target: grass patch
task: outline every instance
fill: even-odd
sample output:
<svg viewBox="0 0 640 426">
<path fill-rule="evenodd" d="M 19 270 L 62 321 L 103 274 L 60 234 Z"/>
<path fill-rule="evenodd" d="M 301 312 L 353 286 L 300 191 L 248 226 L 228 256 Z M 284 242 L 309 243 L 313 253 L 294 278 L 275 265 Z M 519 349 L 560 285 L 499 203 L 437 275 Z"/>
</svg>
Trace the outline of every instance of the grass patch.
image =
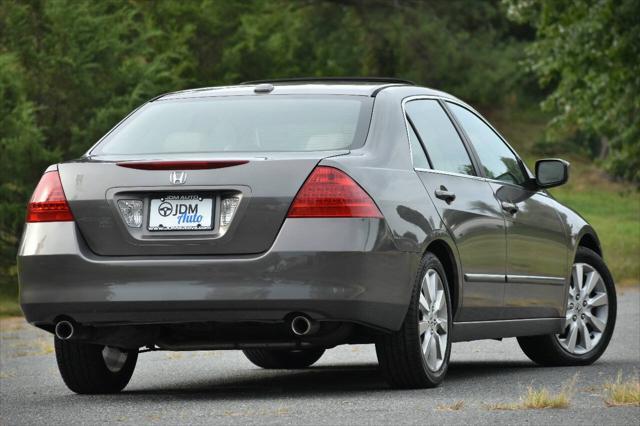
<svg viewBox="0 0 640 426">
<path fill-rule="evenodd" d="M 568 408 L 570 401 L 570 394 L 564 390 L 556 394 L 551 393 L 547 388 L 535 389 L 533 387 L 529 387 L 526 394 L 521 399 L 518 403 L 499 403 L 487 405 L 487 409 L 492 410 L 513 410 L 536 409 L 559 409 Z"/>
<path fill-rule="evenodd" d="M 558 393 L 553 393 L 545 387 L 536 389 L 530 385 L 527 389 L 527 393 L 520 398 L 519 402 L 515 403 L 498 403 L 485 405 L 488 410 L 515 410 L 538 409 L 563 409 L 569 407 L 571 398 L 574 392 L 577 375 L 567 382 Z"/>
<path fill-rule="evenodd" d="M 460 400 L 457 401 L 451 404 L 441 404 L 437 405 L 436 409 L 439 411 L 458 411 L 462 409 L 464 405 L 464 401 Z"/>
<path fill-rule="evenodd" d="M 605 385 L 605 404 L 612 407 L 621 406 L 640 406 L 640 380 L 637 375 L 635 378 L 623 381 L 621 372 L 619 373 L 615 382 L 610 382 Z"/>
</svg>

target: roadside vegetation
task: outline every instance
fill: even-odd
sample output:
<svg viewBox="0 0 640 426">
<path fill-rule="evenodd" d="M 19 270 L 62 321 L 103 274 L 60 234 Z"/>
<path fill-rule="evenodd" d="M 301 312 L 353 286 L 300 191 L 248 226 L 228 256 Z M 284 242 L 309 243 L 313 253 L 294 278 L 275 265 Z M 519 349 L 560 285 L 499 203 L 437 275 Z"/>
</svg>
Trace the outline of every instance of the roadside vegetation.
<svg viewBox="0 0 640 426">
<path fill-rule="evenodd" d="M 635 377 L 624 380 L 621 373 L 619 373 L 615 381 L 605 384 L 605 404 L 610 407 L 627 406 L 640 406 L 640 378 L 636 375 Z"/>
<path fill-rule="evenodd" d="M 518 402 L 514 403 L 499 403 L 489 404 L 485 406 L 488 410 L 515 410 L 538 409 L 561 409 L 568 408 L 575 390 L 575 383 L 578 376 L 574 376 L 569 382 L 565 384 L 559 392 L 555 393 L 544 387 L 540 388 L 528 387 L 526 394 L 522 396 Z"/>
<path fill-rule="evenodd" d="M 462 400 L 458 400 L 453 403 L 449 404 L 439 404 L 436 406 L 436 410 L 441 411 L 449 411 L 447 412 L 459 411 L 463 409 L 464 405 L 464 401 Z"/>
</svg>

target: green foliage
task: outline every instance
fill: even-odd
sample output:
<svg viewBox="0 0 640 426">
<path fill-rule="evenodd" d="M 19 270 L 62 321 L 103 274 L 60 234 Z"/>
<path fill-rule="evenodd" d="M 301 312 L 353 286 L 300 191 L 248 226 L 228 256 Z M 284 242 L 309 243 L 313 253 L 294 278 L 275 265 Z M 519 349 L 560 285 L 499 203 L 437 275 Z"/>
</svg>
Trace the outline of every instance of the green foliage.
<svg viewBox="0 0 640 426">
<path fill-rule="evenodd" d="M 521 96 L 517 83 L 527 79 L 518 69 L 527 33 L 506 20 L 497 2 L 453 1 L 445 5 L 437 2 L 379 2 L 325 1 L 295 2 L 278 0 L 255 2 L 251 12 L 243 15 L 235 32 L 229 37 L 222 59 L 223 66 L 219 68 L 225 81 L 229 82 L 268 77 L 357 75 L 404 77 L 423 84 L 454 92 L 462 98 L 484 105 L 503 101 L 507 95 Z"/>
<path fill-rule="evenodd" d="M 537 29 L 537 39 L 528 49 L 533 71 L 539 76 L 541 84 L 553 90 L 542 106 L 557 113 L 549 137 L 556 141 L 573 133 L 584 138 L 583 145 L 589 145 L 595 136 L 600 142 L 600 154 L 605 157 L 605 165 L 614 174 L 640 183 L 640 82 L 640 3 L 636 0 L 507 0 L 510 16 L 518 20 L 532 23 Z"/>
<path fill-rule="evenodd" d="M 40 129 L 36 124 L 34 103 L 28 100 L 26 89 L 25 74 L 15 55 L 0 52 L 0 130 L 0 193 L 0 269 L 2 281 L 13 284 L 14 290 L 16 285 L 15 252 L 23 221 L 25 203 L 31 193 L 33 182 L 37 182 L 43 169 L 57 158 L 56 152 L 48 150 L 43 146 L 44 138 Z"/>
<path fill-rule="evenodd" d="M 2 175 L 0 211 L 2 218 L 0 233 L 0 282 L 15 287 L 15 253 L 24 218 L 24 207 L 42 172 L 49 164 L 78 156 L 132 109 L 157 93 L 180 88 L 184 85 L 192 64 L 186 42 L 194 30 L 188 26 L 163 31 L 157 28 L 152 18 L 144 14 L 140 8 L 117 1 L 60 1 L 3 2 L 0 13 L 0 165 Z"/>
</svg>

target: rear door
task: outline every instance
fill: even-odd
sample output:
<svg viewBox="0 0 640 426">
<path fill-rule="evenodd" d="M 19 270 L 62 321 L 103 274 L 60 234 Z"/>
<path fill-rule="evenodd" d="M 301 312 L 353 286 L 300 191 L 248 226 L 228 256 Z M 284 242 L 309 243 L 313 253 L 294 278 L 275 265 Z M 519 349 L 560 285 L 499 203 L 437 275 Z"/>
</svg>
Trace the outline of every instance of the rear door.
<svg viewBox="0 0 640 426">
<path fill-rule="evenodd" d="M 528 174 L 520 159 L 492 128 L 473 112 L 457 104 L 447 103 L 448 107 L 462 126 L 481 162 L 483 173 L 488 180 L 504 212 L 507 226 L 507 283 L 505 289 L 505 318 L 562 317 L 563 307 L 565 278 L 568 274 L 567 261 L 567 237 L 562 223 L 554 206 L 554 201 L 545 194 L 528 188 Z"/>
<path fill-rule="evenodd" d="M 462 321 L 500 319 L 502 310 L 505 276 L 506 247 L 504 218 L 490 185 L 483 179 L 477 176 L 475 166 L 459 133 L 438 100 L 432 99 L 417 99 L 405 103 L 415 168 L 456 244 L 464 275 L 464 282 L 461 308 L 456 319 Z"/>
</svg>

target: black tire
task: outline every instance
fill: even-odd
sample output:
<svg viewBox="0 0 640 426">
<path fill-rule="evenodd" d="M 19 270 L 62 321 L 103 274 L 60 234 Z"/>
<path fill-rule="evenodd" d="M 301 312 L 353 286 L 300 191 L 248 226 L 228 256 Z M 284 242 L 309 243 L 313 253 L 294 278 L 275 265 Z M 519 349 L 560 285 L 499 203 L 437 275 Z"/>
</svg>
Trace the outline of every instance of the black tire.
<svg viewBox="0 0 640 426">
<path fill-rule="evenodd" d="M 266 369 L 298 369 L 307 368 L 319 360 L 325 351 L 324 349 L 281 350 L 279 349 L 247 349 L 242 352 L 254 365 Z"/>
<path fill-rule="evenodd" d="M 79 394 L 107 394 L 120 392 L 129 382 L 135 368 L 138 356 L 137 350 L 127 352 L 126 361 L 119 371 L 113 372 L 108 369 L 102 354 L 104 346 L 85 343 L 77 341 L 69 341 L 61 340 L 55 337 L 55 349 L 57 362 L 60 373 L 67 387 L 72 391 Z"/>
<path fill-rule="evenodd" d="M 438 258 L 433 253 L 427 253 L 424 257 L 418 270 L 408 311 L 400 330 L 384 336 L 376 343 L 376 350 L 382 374 L 393 388 L 430 388 L 438 386 L 444 379 L 448 368 L 451 346 L 452 311 L 449 288 L 444 269 Z M 427 365 L 422 355 L 421 340 L 418 330 L 419 312 L 419 300 L 423 279 L 429 269 L 435 270 L 439 275 L 443 285 L 445 302 L 447 307 L 448 332 L 446 339 L 446 346 L 442 366 L 436 371 L 432 371 Z"/>
<path fill-rule="evenodd" d="M 614 281 L 605 263 L 597 253 L 585 247 L 579 247 L 576 254 L 575 263 L 586 263 L 596 269 L 603 279 L 608 297 L 608 305 L 607 324 L 597 345 L 588 352 L 579 355 L 570 353 L 563 348 L 554 334 L 538 336 L 519 337 L 518 342 L 521 348 L 527 356 L 536 363 L 545 366 L 575 366 L 592 364 L 604 353 L 609 343 L 614 330 L 617 311 L 617 302 Z"/>
</svg>

